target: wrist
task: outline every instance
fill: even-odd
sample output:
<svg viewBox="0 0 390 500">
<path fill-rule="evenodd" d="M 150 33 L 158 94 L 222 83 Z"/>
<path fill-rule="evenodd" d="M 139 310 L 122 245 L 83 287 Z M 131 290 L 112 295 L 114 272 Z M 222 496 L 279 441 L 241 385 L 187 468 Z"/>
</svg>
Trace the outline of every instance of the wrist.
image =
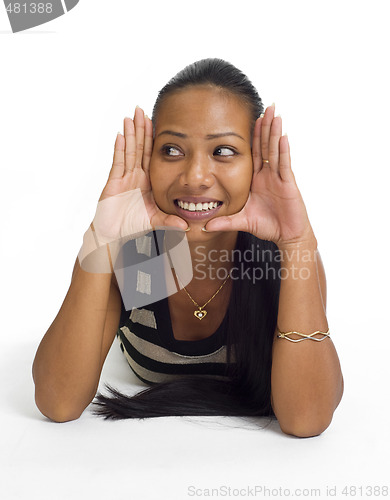
<svg viewBox="0 0 390 500">
<path fill-rule="evenodd" d="M 129 237 L 129 239 L 134 239 L 141 235 L 153 230 L 140 188 L 134 189 L 111 196 L 99 201 L 93 222 L 93 227 L 97 241 L 99 246 L 116 241 L 122 238 Z"/>
<path fill-rule="evenodd" d="M 128 240 L 137 238 L 149 232 L 152 228 L 140 188 L 137 188 L 108 197 L 99 201 L 93 221 L 83 237 L 83 243 L 78 255 L 80 265 L 85 271 L 93 273 L 112 273 L 116 259 L 122 247 Z"/>
<path fill-rule="evenodd" d="M 277 248 L 281 251 L 293 249 L 304 249 L 316 251 L 318 247 L 318 243 L 313 231 L 310 226 L 300 237 L 289 240 L 279 240 L 274 243 L 279 247 Z"/>
<path fill-rule="evenodd" d="M 80 267 L 86 272 L 102 274 L 111 274 L 112 272 L 111 257 L 108 251 L 108 245 L 99 245 L 95 232 L 92 228 L 94 224 L 91 224 L 83 236 L 83 243 L 79 251 L 78 256 Z"/>
</svg>

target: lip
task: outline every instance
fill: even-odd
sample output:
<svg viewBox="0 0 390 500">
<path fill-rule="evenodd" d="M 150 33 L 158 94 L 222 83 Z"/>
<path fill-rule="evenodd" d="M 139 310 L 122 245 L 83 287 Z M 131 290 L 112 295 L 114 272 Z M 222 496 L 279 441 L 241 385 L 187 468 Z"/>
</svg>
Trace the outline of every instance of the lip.
<svg viewBox="0 0 390 500">
<path fill-rule="evenodd" d="M 214 215 L 223 205 L 223 202 L 215 208 L 205 211 L 197 212 L 193 212 L 183 209 L 175 203 L 174 204 L 176 211 L 181 218 L 191 220 L 203 220 L 208 218 Z M 205 202 L 210 201 L 219 201 L 215 200 L 203 198 Z M 202 198 L 195 199 L 199 202 L 201 202 Z M 182 198 L 179 199 L 183 201 Z M 187 197 L 186 200 L 187 202 Z"/>
<path fill-rule="evenodd" d="M 189 196 L 186 196 L 182 197 L 177 197 L 175 201 L 178 200 L 185 202 L 191 203 L 192 202 L 196 204 L 196 203 L 201 202 L 201 203 L 208 202 L 221 202 L 221 200 L 213 199 L 214 198 L 200 197 Z"/>
</svg>

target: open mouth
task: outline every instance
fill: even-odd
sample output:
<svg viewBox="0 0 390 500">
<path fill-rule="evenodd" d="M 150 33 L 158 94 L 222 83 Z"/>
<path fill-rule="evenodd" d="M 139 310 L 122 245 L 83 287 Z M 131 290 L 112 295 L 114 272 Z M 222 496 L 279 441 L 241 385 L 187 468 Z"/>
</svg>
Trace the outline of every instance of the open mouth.
<svg viewBox="0 0 390 500">
<path fill-rule="evenodd" d="M 212 210 L 216 208 L 221 205 L 222 205 L 223 202 L 218 201 L 214 202 L 194 203 L 184 202 L 180 200 L 176 199 L 177 200 L 174 200 L 175 205 L 184 210 L 192 212 L 204 212 Z"/>
<path fill-rule="evenodd" d="M 177 209 L 177 211 L 182 217 L 192 219 L 200 219 L 211 216 L 217 212 L 223 204 L 223 202 L 219 201 L 202 202 L 196 203 L 184 202 L 175 198 L 174 203 Z"/>
</svg>

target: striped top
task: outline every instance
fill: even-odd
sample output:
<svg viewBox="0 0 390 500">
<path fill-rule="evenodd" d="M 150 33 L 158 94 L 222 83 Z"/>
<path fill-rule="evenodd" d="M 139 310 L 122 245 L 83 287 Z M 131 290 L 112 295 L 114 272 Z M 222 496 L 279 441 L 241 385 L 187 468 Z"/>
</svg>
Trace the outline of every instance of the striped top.
<svg viewBox="0 0 390 500">
<path fill-rule="evenodd" d="M 219 327 L 210 337 L 193 341 L 177 340 L 173 333 L 168 301 L 168 297 L 174 293 L 172 287 L 168 288 L 165 271 L 167 254 L 178 253 L 185 259 L 186 248 L 181 245 L 179 232 L 176 239 L 171 234 L 168 240 L 170 246 L 166 244 L 165 231 L 154 230 L 124 244 L 121 252 L 114 264 L 114 269 L 121 295 L 122 307 L 120 322 L 117 337 L 121 349 L 131 369 L 142 382 L 151 385 L 180 378 L 186 375 L 215 378 L 221 380 L 229 380 L 227 373 L 227 327 L 230 322 L 229 316 L 234 314 L 238 292 L 236 288 L 241 280 L 234 279 L 227 312 Z M 278 310 L 278 296 L 280 285 L 279 271 L 280 263 L 277 259 L 277 248 L 274 243 L 261 240 L 247 233 L 239 231 L 235 248 L 249 249 L 253 256 L 253 261 L 267 277 L 258 282 L 254 280 L 255 275 L 249 276 L 253 293 L 259 294 L 259 305 L 264 294 L 272 298 L 273 308 L 266 310 L 259 307 L 258 322 L 268 321 L 273 314 L 276 318 Z M 258 255 L 259 250 L 266 252 L 265 257 Z M 232 364 L 236 362 L 232 348 Z M 231 321 L 237 324 L 237 319 L 232 316 Z"/>
<path fill-rule="evenodd" d="M 117 334 L 121 349 L 131 369 L 140 380 L 149 385 L 172 380 L 186 375 L 207 376 L 217 379 L 229 380 L 226 374 L 226 328 L 228 312 L 216 331 L 209 337 L 194 341 L 176 340 L 173 333 L 168 303 L 167 298 L 141 308 L 134 308 L 127 312 L 122 303 L 121 322 Z"/>
<path fill-rule="evenodd" d="M 208 376 L 218 379 L 229 380 L 227 375 L 226 330 L 230 306 L 219 327 L 210 337 L 193 341 L 178 340 L 174 337 L 167 296 L 173 293 L 167 293 L 166 276 L 165 272 L 167 253 L 173 251 L 179 251 L 182 259 L 186 258 L 186 249 L 180 243 L 184 236 L 178 233 L 170 234 L 168 250 L 164 230 L 153 230 L 125 243 L 113 266 L 121 294 L 122 310 L 117 336 L 120 347 L 135 375 L 143 382 L 150 385 L 179 378 L 188 375 L 203 377 Z"/>
</svg>

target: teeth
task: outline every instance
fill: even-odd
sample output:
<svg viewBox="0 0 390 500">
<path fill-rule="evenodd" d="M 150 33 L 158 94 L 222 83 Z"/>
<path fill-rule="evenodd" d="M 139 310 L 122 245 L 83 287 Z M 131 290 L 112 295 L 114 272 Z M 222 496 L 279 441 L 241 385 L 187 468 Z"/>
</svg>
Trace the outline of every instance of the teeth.
<svg viewBox="0 0 390 500">
<path fill-rule="evenodd" d="M 206 211 L 217 207 L 218 206 L 218 202 L 210 202 L 200 203 L 200 202 L 196 204 L 191 202 L 192 203 L 184 202 L 178 199 L 178 205 L 182 208 L 186 210 L 193 211 Z"/>
</svg>

